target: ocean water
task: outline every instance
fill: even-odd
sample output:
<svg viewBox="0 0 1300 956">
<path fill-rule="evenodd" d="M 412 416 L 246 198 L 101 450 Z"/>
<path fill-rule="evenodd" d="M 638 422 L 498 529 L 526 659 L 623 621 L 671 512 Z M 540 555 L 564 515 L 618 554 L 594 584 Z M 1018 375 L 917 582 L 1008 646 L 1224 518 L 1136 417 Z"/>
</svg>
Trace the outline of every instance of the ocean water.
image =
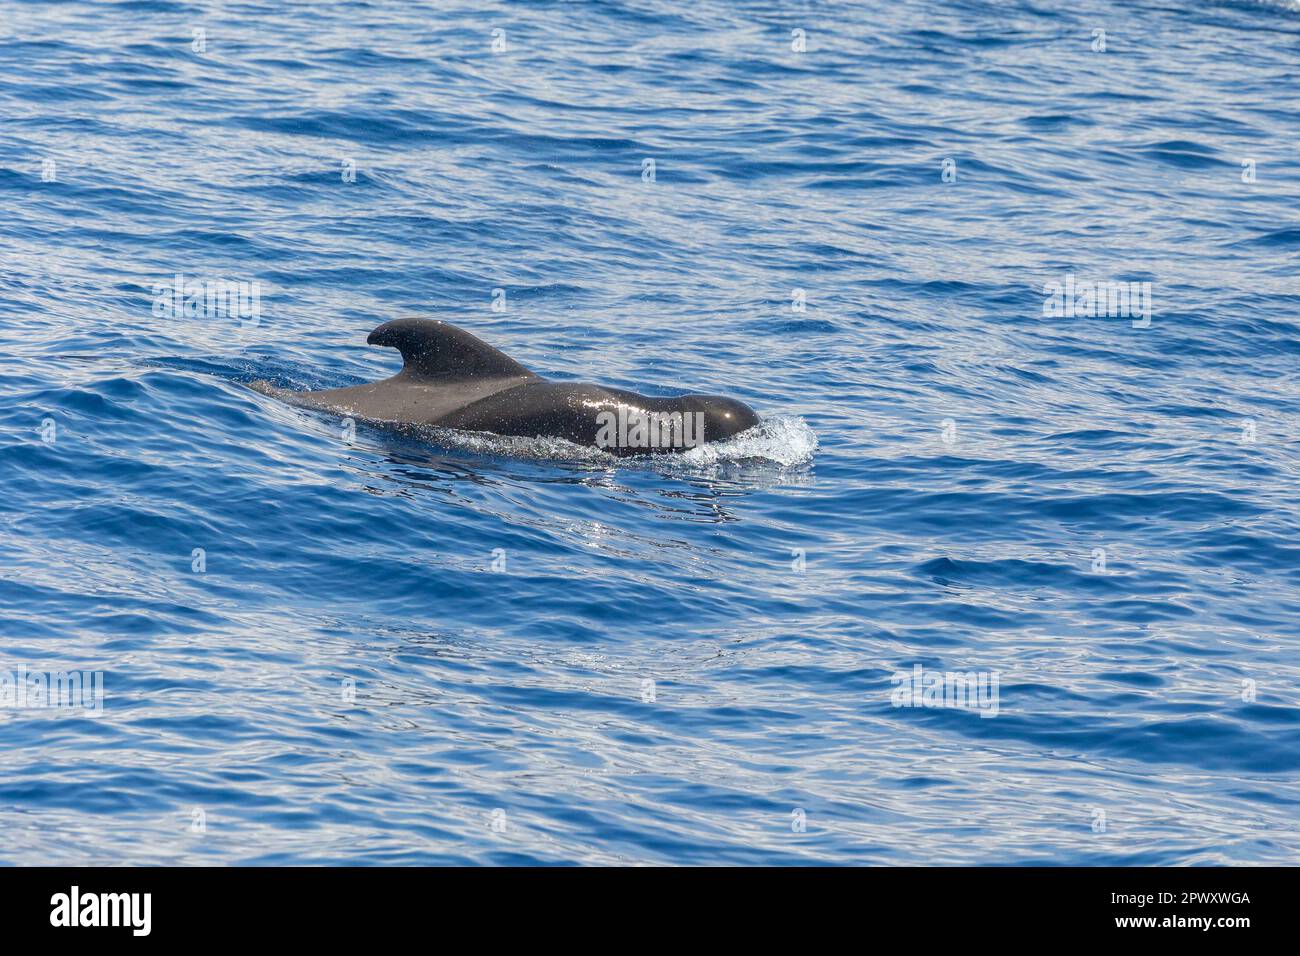
<svg viewBox="0 0 1300 956">
<path fill-rule="evenodd" d="M 947 2 L 26 3 L 0 0 L 0 688 L 0 861 L 16 864 L 1128 864 L 1295 863 L 1300 852 L 1300 409 L 1300 12 L 1295 4 L 1188 0 Z M 759 431 L 682 456 L 619 461 L 553 441 L 394 432 L 291 408 L 246 387 L 262 377 L 299 388 L 344 386 L 392 373 L 397 355 L 364 345 L 369 329 L 399 314 L 442 318 L 467 328 L 541 373 L 651 392 L 711 391 L 743 398 L 764 417 Z M 1135 282 L 1129 314 L 1048 314 L 1046 289 L 1064 283 Z M 248 283 L 244 314 L 169 310 L 164 286 L 176 277 Z M 32 673 L 102 674 L 97 714 L 37 707 Z M 922 681 L 972 673 L 983 696 L 903 699 L 918 668 Z"/>
</svg>

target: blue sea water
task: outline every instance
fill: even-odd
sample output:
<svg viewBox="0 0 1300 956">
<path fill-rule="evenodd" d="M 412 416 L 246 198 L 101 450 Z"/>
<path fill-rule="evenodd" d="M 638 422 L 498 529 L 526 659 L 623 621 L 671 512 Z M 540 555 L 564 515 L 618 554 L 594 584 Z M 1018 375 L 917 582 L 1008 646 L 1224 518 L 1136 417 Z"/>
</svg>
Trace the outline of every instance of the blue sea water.
<svg viewBox="0 0 1300 956">
<path fill-rule="evenodd" d="M 11 863 L 1294 864 L 1300 851 L 1300 416 L 1296 396 L 1300 335 L 1300 14 L 1296 4 L 1186 0 L 871 2 L 26 3 L 0 0 L 0 670 L 103 672 L 102 715 L 0 707 L 0 861 Z M 683 456 L 621 461 L 554 442 L 393 433 L 291 408 L 246 387 L 257 378 L 302 388 L 343 386 L 392 373 L 397 355 L 363 344 L 370 328 L 398 314 L 440 317 L 469 329 L 541 373 L 647 391 L 735 394 L 764 416 L 760 431 Z M 1044 315 L 1044 286 L 1067 278 L 1151 283 L 1151 319 Z M 256 321 L 155 310 L 155 290 L 176 275 L 259 283 Z M 986 707 L 898 707 L 896 674 L 996 675 L 996 716 Z"/>
</svg>

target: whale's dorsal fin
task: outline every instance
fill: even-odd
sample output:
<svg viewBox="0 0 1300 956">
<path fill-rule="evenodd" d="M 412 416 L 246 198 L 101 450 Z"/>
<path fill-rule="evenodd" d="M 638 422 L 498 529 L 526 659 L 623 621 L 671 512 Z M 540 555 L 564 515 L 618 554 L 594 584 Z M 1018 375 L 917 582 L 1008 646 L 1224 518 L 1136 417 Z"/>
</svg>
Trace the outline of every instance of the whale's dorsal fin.
<svg viewBox="0 0 1300 956">
<path fill-rule="evenodd" d="M 442 321 L 416 318 L 392 320 L 376 328 L 367 339 L 368 344 L 396 347 L 403 357 L 404 366 L 400 375 L 407 378 L 445 380 L 457 380 L 473 378 L 510 378 L 517 377 L 538 378 L 535 374 L 500 351 L 462 329 Z"/>
</svg>

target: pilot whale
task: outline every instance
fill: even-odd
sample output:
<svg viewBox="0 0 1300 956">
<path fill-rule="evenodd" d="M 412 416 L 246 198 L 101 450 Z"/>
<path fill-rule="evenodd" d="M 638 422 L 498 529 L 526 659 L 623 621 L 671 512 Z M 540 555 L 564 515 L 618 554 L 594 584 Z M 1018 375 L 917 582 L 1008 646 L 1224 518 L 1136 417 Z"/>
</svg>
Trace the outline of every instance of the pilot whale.
<svg viewBox="0 0 1300 956">
<path fill-rule="evenodd" d="M 759 418 L 748 405 L 730 398 L 699 393 L 658 399 L 595 384 L 548 381 L 463 329 L 439 320 L 404 318 L 382 324 L 369 334 L 367 344 L 397 348 L 404 362 L 400 373 L 381 381 L 336 389 L 308 391 L 282 390 L 260 380 L 249 387 L 294 405 L 390 424 L 428 426 L 522 437 L 556 437 L 621 455 L 684 451 L 707 442 L 725 440 L 758 424 Z"/>
</svg>

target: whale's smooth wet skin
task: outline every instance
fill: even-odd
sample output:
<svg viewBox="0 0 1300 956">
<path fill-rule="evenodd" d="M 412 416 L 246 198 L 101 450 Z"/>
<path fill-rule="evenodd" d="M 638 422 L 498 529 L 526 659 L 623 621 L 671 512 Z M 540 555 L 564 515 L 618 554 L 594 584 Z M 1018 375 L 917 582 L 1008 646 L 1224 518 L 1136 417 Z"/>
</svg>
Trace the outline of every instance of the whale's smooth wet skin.
<svg viewBox="0 0 1300 956">
<path fill-rule="evenodd" d="M 747 404 L 731 398 L 697 393 L 659 399 L 596 384 L 549 382 L 463 329 L 439 320 L 404 318 L 382 324 L 369 335 L 367 344 L 394 347 L 403 355 L 403 370 L 386 380 L 343 388 L 313 391 L 289 391 L 262 381 L 251 383 L 253 389 L 296 405 L 387 423 L 432 426 L 521 437 L 556 437 L 621 455 L 684 451 L 707 442 L 723 441 L 759 424 L 759 418 Z"/>
</svg>

